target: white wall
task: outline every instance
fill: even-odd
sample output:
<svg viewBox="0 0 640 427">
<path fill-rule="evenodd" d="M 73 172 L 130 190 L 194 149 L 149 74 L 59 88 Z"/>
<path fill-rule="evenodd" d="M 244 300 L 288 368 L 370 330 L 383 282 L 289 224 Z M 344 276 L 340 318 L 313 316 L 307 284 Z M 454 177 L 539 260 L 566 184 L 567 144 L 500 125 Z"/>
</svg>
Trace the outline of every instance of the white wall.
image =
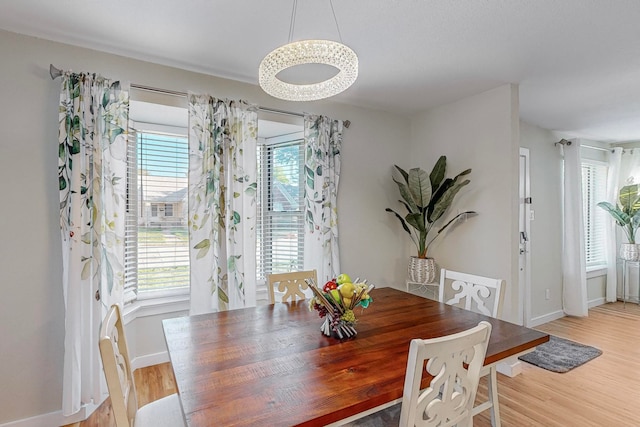
<svg viewBox="0 0 640 427">
<path fill-rule="evenodd" d="M 535 218 L 531 223 L 530 237 L 531 275 L 531 290 L 530 295 L 531 315 L 534 320 L 556 315 L 562 311 L 562 160 L 560 148 L 553 145 L 560 139 L 552 132 L 521 121 L 520 132 L 521 146 L 530 149 L 530 182 L 532 202 L 531 208 L 535 214 Z M 545 289 L 550 291 L 550 299 L 545 298 Z"/>
<path fill-rule="evenodd" d="M 535 220 L 531 222 L 530 246 L 531 254 L 531 303 L 533 324 L 539 324 L 563 315 L 562 298 L 562 160 L 561 149 L 553 144 L 563 137 L 568 137 L 521 121 L 520 126 L 521 145 L 530 149 L 530 170 L 532 209 L 535 213 Z M 587 296 L 590 306 L 604 303 L 606 276 L 589 274 L 587 281 Z M 606 156 L 604 152 L 581 148 L 581 157 L 606 161 Z M 595 146 L 606 147 L 606 144 L 595 141 L 582 139 L 580 143 Z M 544 296 L 547 289 L 549 290 L 549 300 Z"/>
<path fill-rule="evenodd" d="M 475 210 L 479 214 L 455 229 L 445 232 L 433 246 L 430 254 L 441 267 L 504 279 L 506 283 L 503 319 L 517 321 L 519 308 L 517 286 L 518 222 L 518 158 L 519 154 L 518 121 L 518 87 L 511 85 L 504 86 L 446 105 L 429 110 L 412 118 L 412 143 L 409 160 L 401 165 L 407 168 L 418 166 L 430 171 L 439 155 L 447 155 L 447 176 L 452 176 L 468 168 L 473 168 L 470 177 L 471 183 L 462 189 L 454 201 L 448 217 L 465 210 Z"/>
<path fill-rule="evenodd" d="M 0 179 L 5 207 L 0 215 L 0 281 L 2 288 L 0 309 L 0 423 L 58 411 L 61 407 L 64 320 L 61 278 L 61 257 L 59 231 L 57 173 L 57 133 L 59 81 L 52 81 L 47 73 L 50 62 L 60 68 L 99 73 L 107 77 L 154 87 L 183 91 L 207 92 L 221 98 L 242 99 L 267 107 L 292 111 L 325 114 L 331 117 L 351 120 L 352 126 L 345 131 L 339 201 L 341 221 L 339 226 L 342 270 L 366 278 L 380 286 L 395 285 L 405 277 L 404 259 L 408 256 L 405 239 L 384 209 L 396 199 L 389 175 L 391 164 L 406 162 L 410 141 L 410 119 L 333 102 L 295 103 L 276 101 L 255 86 L 0 31 L 0 94 Z M 155 351 L 157 344 L 140 342 L 146 351 Z M 159 327 L 156 323 L 153 334 L 158 335 Z M 145 333 L 136 327 L 136 335 Z"/>
</svg>

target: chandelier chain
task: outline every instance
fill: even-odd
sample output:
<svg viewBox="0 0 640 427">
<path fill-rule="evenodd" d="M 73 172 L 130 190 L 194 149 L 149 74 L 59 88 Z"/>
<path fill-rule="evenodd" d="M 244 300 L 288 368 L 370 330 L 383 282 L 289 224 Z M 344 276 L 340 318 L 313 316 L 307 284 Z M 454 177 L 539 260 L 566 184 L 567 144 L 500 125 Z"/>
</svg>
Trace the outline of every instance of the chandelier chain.
<svg viewBox="0 0 640 427">
<path fill-rule="evenodd" d="M 332 0 L 329 0 L 331 8 L 338 34 L 340 43 L 344 43 L 343 42 L 341 34 L 337 20 L 333 4 Z"/>
<path fill-rule="evenodd" d="M 288 38 L 288 43 L 291 43 L 293 40 L 293 36 L 295 27 L 295 23 L 297 12 L 297 0 L 293 0 L 292 14 L 290 20 L 290 28 Z M 329 0 L 330 5 L 335 24 L 339 39 L 340 43 L 343 43 L 343 40 L 337 19 L 334 7 L 332 0 Z"/>
<path fill-rule="evenodd" d="M 291 14 L 290 27 L 288 41 L 288 43 L 291 43 L 293 38 L 293 34 L 295 25 L 295 20 L 297 9 L 297 0 L 294 0 L 293 3 L 292 16 Z"/>
</svg>

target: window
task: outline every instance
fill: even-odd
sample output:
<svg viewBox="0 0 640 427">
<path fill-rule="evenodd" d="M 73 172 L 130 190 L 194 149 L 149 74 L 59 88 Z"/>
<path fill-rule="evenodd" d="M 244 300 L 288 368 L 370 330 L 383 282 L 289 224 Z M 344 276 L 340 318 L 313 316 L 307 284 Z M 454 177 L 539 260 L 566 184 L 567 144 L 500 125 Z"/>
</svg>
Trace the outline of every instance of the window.
<svg viewBox="0 0 640 427">
<path fill-rule="evenodd" d="M 132 100 L 130 112 L 132 123 L 128 151 L 127 221 L 125 235 L 125 301 L 130 302 L 136 299 L 147 299 L 145 306 L 163 302 L 152 298 L 171 297 L 177 293 L 186 294 L 189 290 L 188 193 L 188 159 L 187 108 L 136 100 Z M 285 123 L 260 119 L 259 124 L 259 142 L 257 148 L 258 165 L 257 224 L 257 274 L 258 299 L 266 299 L 266 274 L 303 269 L 304 192 L 303 169 L 304 163 L 302 123 Z"/>
<path fill-rule="evenodd" d="M 606 267 L 605 250 L 605 230 L 607 218 L 607 213 L 596 204 L 606 199 L 607 164 L 601 162 L 590 160 L 582 160 L 582 167 L 583 214 L 584 218 L 586 266 L 588 270 Z"/>
<path fill-rule="evenodd" d="M 131 155 L 128 162 L 131 182 L 135 182 L 135 193 L 131 192 L 129 198 L 132 202 L 131 218 L 128 224 L 130 229 L 128 245 L 130 252 L 129 279 L 134 280 L 138 293 L 186 288 L 189 286 L 189 254 L 187 220 L 188 141 L 186 135 L 162 133 L 145 130 L 143 124 L 138 124 L 139 129 L 131 143 L 135 144 L 135 156 Z"/>
<path fill-rule="evenodd" d="M 168 203 L 151 203 L 151 217 L 170 217 L 174 216 L 174 204 Z M 182 203 L 177 203 L 178 211 L 184 210 L 183 209 Z"/>
<path fill-rule="evenodd" d="M 268 274 L 303 270 L 304 208 L 304 183 L 303 178 L 304 164 L 303 139 L 299 133 L 295 136 L 273 138 L 258 145 L 258 205 L 257 238 L 257 284 L 263 284 Z"/>
<path fill-rule="evenodd" d="M 187 127 L 187 109 L 174 99 L 169 99 L 174 104 L 141 101 L 148 93 L 139 94 L 139 99 L 132 99 L 130 106 L 131 125 L 127 156 L 128 175 L 127 198 L 127 214 L 125 232 L 125 303 L 135 299 L 166 296 L 177 293 L 187 293 L 189 288 L 189 261 L 187 217 L 188 150 Z"/>
</svg>

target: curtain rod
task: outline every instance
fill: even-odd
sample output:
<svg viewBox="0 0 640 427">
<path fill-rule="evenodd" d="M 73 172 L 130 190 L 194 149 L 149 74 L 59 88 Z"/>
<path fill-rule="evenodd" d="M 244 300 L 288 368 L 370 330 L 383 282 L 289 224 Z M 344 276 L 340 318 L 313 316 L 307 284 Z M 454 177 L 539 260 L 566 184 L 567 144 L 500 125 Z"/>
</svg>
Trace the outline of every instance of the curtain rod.
<svg viewBox="0 0 640 427">
<path fill-rule="evenodd" d="M 613 149 L 611 149 L 595 146 L 590 145 L 580 144 L 580 147 L 602 151 L 609 152 L 613 152 Z M 562 145 L 566 145 L 568 146 L 572 145 L 572 141 L 566 140 L 567 139 L 562 139 L 559 141 L 553 144 L 557 146 L 558 144 Z"/>
<path fill-rule="evenodd" d="M 581 145 L 581 147 L 602 151 L 609 152 L 609 151 L 613 152 L 614 151 L 613 149 L 609 149 L 601 147 L 594 146 L 588 145 Z"/>
<path fill-rule="evenodd" d="M 185 92 L 175 91 L 172 90 L 157 88 L 133 83 L 129 86 L 136 89 L 160 93 L 176 96 L 185 97 L 189 94 Z M 264 107 L 257 107 L 260 111 L 300 117 L 304 117 L 304 114 L 277 109 Z M 63 70 L 57 68 L 52 64 L 50 64 L 49 70 L 51 78 L 54 80 L 58 77 L 62 76 Z M 351 123 L 349 119 L 343 121 L 344 126 L 348 129 Z"/>
</svg>

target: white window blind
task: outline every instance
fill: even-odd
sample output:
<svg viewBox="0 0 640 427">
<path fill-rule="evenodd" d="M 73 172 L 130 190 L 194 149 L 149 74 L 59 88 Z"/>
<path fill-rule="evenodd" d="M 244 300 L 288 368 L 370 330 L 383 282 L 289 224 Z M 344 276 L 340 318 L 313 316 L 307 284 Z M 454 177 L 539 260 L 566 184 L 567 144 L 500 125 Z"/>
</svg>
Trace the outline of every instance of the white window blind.
<svg viewBox="0 0 640 427">
<path fill-rule="evenodd" d="M 125 229 L 125 272 L 124 303 L 129 304 L 137 298 L 137 229 L 138 205 L 137 176 L 136 133 L 134 129 L 129 129 L 127 145 L 127 195 L 126 206 Z"/>
<path fill-rule="evenodd" d="M 298 139 L 293 141 L 258 145 L 258 192 L 257 249 L 257 282 L 263 284 L 269 274 L 303 270 L 304 228 L 304 184 L 303 177 L 304 163 L 303 140 Z"/>
<path fill-rule="evenodd" d="M 607 213 L 596 204 L 606 199 L 606 192 L 607 167 L 605 163 L 587 160 L 582 160 L 582 167 L 583 214 L 584 216 L 586 268 L 604 267 L 606 265 L 605 252 L 605 230 L 607 218 Z"/>
<path fill-rule="evenodd" d="M 140 294 L 147 292 L 189 287 L 189 259 L 187 222 L 188 142 L 186 135 L 176 135 L 157 133 L 138 130 L 129 148 L 128 168 L 129 182 L 137 184 L 129 186 L 127 224 L 125 238 L 126 256 L 125 265 L 126 285 Z"/>
</svg>

